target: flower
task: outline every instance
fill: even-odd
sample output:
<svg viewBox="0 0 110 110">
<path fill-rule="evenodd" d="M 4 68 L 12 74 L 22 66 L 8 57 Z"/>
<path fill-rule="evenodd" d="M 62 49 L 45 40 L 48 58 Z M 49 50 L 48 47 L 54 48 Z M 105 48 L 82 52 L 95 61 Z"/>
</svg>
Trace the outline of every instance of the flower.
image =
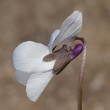
<svg viewBox="0 0 110 110">
<path fill-rule="evenodd" d="M 13 53 L 13 63 L 15 70 L 16 68 L 15 76 L 18 82 L 25 86 L 26 86 L 26 92 L 28 97 L 31 101 L 36 102 L 39 97 L 49 82 L 53 77 L 55 74 L 53 73 L 53 69 L 56 62 L 56 59 L 52 60 L 47 62 L 43 60 L 45 56 L 46 56 L 51 53 L 52 53 L 53 48 L 59 44 L 76 36 L 78 35 L 81 30 L 82 24 L 82 13 L 78 11 L 74 11 L 62 24 L 60 30 L 59 29 L 54 31 L 51 36 L 48 46 L 46 46 L 42 44 L 31 41 L 27 41 L 22 43 L 16 47 Z M 78 46 L 72 50 L 70 49 L 72 53 L 71 55 L 74 57 L 74 52 L 76 52 L 76 48 L 78 48 Z M 60 53 L 62 54 L 61 50 Z M 64 50 L 63 48 L 62 50 Z"/>
</svg>

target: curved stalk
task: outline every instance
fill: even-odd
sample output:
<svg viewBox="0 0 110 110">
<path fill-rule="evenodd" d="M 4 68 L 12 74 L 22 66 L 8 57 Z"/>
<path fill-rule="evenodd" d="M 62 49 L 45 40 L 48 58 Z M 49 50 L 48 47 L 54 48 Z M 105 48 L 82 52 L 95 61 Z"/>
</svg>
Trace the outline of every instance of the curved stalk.
<svg viewBox="0 0 110 110">
<path fill-rule="evenodd" d="M 83 44 L 84 49 L 83 54 L 82 62 L 81 67 L 81 71 L 79 77 L 79 82 L 78 95 L 78 110 L 82 110 L 82 101 L 83 87 L 84 73 L 85 62 L 86 58 L 86 47 L 87 49 L 86 44 L 86 40 L 85 42 L 84 38 L 80 37 L 76 37 L 78 36 L 74 37 L 69 41 L 68 46 L 69 46 L 76 40 L 80 40 Z"/>
<path fill-rule="evenodd" d="M 79 77 L 79 82 L 78 95 L 78 110 L 82 110 L 82 101 L 83 87 L 84 73 L 85 62 L 86 58 L 86 50 L 87 46 L 86 48 L 86 43 L 84 39 L 82 38 L 77 37 L 77 39 L 81 40 L 83 43 L 84 47 L 83 58 L 82 58 L 81 71 Z"/>
</svg>

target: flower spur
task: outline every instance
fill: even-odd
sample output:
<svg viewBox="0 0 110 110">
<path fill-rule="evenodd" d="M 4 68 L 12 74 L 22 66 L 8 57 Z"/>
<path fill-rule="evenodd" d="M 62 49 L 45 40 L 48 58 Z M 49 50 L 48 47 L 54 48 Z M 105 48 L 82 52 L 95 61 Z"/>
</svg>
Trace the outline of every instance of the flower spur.
<svg viewBox="0 0 110 110">
<path fill-rule="evenodd" d="M 25 86 L 26 86 L 26 92 L 28 97 L 31 101 L 36 102 L 39 97 L 49 82 L 53 77 L 54 75 L 59 73 L 76 57 L 81 53 L 83 49 L 83 45 L 81 44 L 77 44 L 74 48 L 73 50 L 71 47 L 71 43 L 75 40 L 79 39 L 80 41 L 80 38 L 76 37 L 79 33 L 81 31 L 82 25 L 82 13 L 78 11 L 74 11 L 62 24 L 60 30 L 57 30 L 52 33 L 48 46 L 46 46 L 42 44 L 31 41 L 27 41 L 22 43 L 18 46 L 15 49 L 13 53 L 13 64 L 16 70 L 15 75 L 16 78 L 18 82 Z M 56 51 L 54 50 L 56 46 L 65 41 L 66 41 L 69 40 L 71 41 L 67 44 L 69 45 L 63 45 L 60 49 Z"/>
</svg>

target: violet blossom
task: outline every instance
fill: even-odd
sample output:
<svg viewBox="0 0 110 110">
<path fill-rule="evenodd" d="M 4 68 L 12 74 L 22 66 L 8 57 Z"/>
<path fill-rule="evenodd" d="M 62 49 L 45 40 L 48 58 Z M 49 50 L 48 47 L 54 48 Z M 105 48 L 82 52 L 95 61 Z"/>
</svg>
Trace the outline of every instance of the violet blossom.
<svg viewBox="0 0 110 110">
<path fill-rule="evenodd" d="M 28 97 L 31 101 L 36 102 L 39 97 L 44 90 L 47 85 L 54 75 L 59 73 L 60 72 L 76 57 L 82 52 L 83 48 L 82 44 L 77 44 L 73 50 L 70 46 L 72 37 L 73 39 L 80 33 L 82 26 L 82 13 L 78 11 L 74 11 L 62 24 L 60 29 L 55 30 L 52 34 L 48 46 L 46 46 L 40 43 L 38 43 L 31 41 L 27 41 L 22 43 L 16 47 L 13 53 L 13 64 L 16 70 L 15 75 L 16 78 L 18 82 L 25 86 L 26 86 L 26 92 Z M 67 45 L 62 45 L 64 46 L 57 51 L 54 51 L 54 48 L 61 43 L 66 41 L 70 39 L 70 43 Z"/>
</svg>

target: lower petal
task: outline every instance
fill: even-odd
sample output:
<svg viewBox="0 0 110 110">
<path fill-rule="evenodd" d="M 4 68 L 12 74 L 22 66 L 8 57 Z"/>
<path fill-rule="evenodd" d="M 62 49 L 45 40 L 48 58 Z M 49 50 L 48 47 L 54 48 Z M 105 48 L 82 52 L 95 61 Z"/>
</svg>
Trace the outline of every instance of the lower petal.
<svg viewBox="0 0 110 110">
<path fill-rule="evenodd" d="M 31 75 L 27 83 L 26 88 L 26 92 L 28 97 L 31 101 L 36 102 L 46 87 L 47 85 L 54 75 L 52 71 L 49 71 L 45 73 L 38 73 L 40 74 L 36 73 Z"/>
<path fill-rule="evenodd" d="M 24 72 L 16 70 L 15 74 L 16 80 L 20 83 L 25 86 L 26 85 L 29 78 L 31 74 L 32 73 Z"/>
</svg>

